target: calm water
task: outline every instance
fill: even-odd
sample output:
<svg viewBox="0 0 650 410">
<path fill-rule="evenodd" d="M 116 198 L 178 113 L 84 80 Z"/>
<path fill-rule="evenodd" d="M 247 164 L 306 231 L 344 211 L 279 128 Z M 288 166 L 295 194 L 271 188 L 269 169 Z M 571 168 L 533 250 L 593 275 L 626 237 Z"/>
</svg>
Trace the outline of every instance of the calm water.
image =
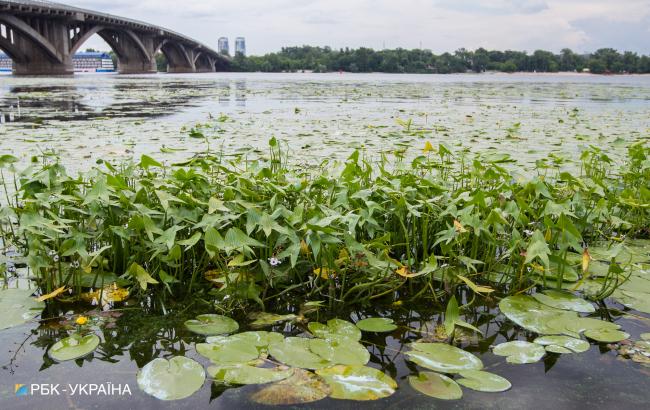
<svg viewBox="0 0 650 410">
<path fill-rule="evenodd" d="M 118 160 L 148 154 L 169 162 L 188 157 L 209 147 L 231 154 L 265 152 L 270 136 L 284 140 L 297 161 L 310 162 L 332 157 L 345 158 L 353 148 L 363 148 L 369 156 L 406 147 L 415 152 L 427 141 L 444 142 L 457 149 L 511 153 L 522 166 L 551 155 L 574 161 L 581 146 L 592 144 L 617 154 L 630 142 L 650 137 L 650 76 L 504 75 L 474 75 L 204 74 L 135 76 L 84 75 L 73 78 L 16 78 L 0 75 L 0 154 L 13 154 L 27 164 L 33 155 L 53 151 L 73 170 L 85 170 L 100 158 Z M 127 409 L 182 408 L 259 408 L 247 398 L 256 386 L 221 390 L 209 382 L 191 398 L 175 402 L 161 402 L 139 391 L 135 378 L 137 370 L 154 358 L 185 355 L 207 365 L 207 360 L 195 353 L 194 344 L 204 340 L 183 328 L 183 321 L 208 309 L 169 307 L 166 315 L 129 308 L 97 330 L 103 342 L 91 358 L 57 364 L 46 357 L 47 348 L 66 333 L 55 322 L 33 323 L 0 332 L 0 409 L 68 408 L 83 409 L 114 407 Z M 650 397 L 650 368 L 619 358 L 604 345 L 593 345 L 587 354 L 550 355 L 541 363 L 512 366 L 490 352 L 488 346 L 512 339 L 532 340 L 533 335 L 517 332 L 505 318 L 489 308 L 479 308 L 465 320 L 479 324 L 487 338 L 466 340 L 462 346 L 480 356 L 488 370 L 510 379 L 513 389 L 499 394 L 478 393 L 465 388 L 463 400 L 446 402 L 425 397 L 409 387 L 406 377 L 417 369 L 400 354 L 404 344 L 422 336 L 403 327 L 390 334 L 364 340 L 373 355 L 369 365 L 381 369 L 397 380 L 401 388 L 388 399 L 364 403 L 327 400 L 303 406 L 307 408 L 362 408 L 629 409 L 647 408 Z M 128 383 L 133 396 L 14 397 L 15 383 L 109 383 Z M 322 312 L 321 321 L 328 315 L 353 320 L 366 316 L 389 315 L 400 325 L 432 331 L 440 314 L 424 307 L 383 310 L 371 307 L 355 312 Z M 630 316 L 613 318 L 635 339 L 649 330 L 647 315 L 632 312 L 647 319 Z M 64 306 L 48 316 L 69 315 L 80 307 Z M 287 325 L 274 330 L 300 335 L 304 329 Z M 296 308 L 289 303 L 276 307 L 279 314 Z M 189 137 L 192 128 L 199 130 L 206 138 Z"/>
</svg>

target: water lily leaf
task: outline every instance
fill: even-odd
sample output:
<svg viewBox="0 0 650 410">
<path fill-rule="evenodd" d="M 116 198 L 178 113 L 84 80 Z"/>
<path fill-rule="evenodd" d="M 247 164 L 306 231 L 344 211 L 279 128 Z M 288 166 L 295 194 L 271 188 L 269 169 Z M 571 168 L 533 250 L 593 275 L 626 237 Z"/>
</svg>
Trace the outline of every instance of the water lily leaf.
<svg viewBox="0 0 650 410">
<path fill-rule="evenodd" d="M 524 341 L 513 341 L 500 344 L 494 347 L 493 352 L 495 355 L 506 356 L 506 361 L 510 363 L 516 364 L 535 363 L 544 357 L 546 352 L 544 348 L 541 345 Z"/>
<path fill-rule="evenodd" d="M 236 339 L 225 338 L 219 341 L 212 339 L 212 343 L 198 343 L 196 346 L 197 353 L 209 359 L 216 364 L 236 364 L 245 363 L 259 358 L 259 352 L 257 348 L 254 344 L 244 343 Z"/>
<path fill-rule="evenodd" d="M 498 375 L 484 371 L 476 370 L 462 371 L 458 374 L 463 378 L 457 379 L 458 384 L 477 391 L 486 392 L 501 392 L 509 390 L 511 387 L 511 383 L 506 379 Z"/>
<path fill-rule="evenodd" d="M 356 323 L 356 326 L 363 331 L 372 332 L 390 332 L 398 328 L 397 327 L 391 318 L 366 318 Z"/>
<path fill-rule="evenodd" d="M 45 306 L 45 303 L 38 301 L 32 297 L 33 290 L 17 289 L 4 289 L 0 291 L 0 313 L 0 330 L 19 325 L 24 323 L 39 315 Z"/>
<path fill-rule="evenodd" d="M 556 327 L 549 326 L 550 321 L 564 319 L 568 321 L 574 320 L 578 318 L 577 313 L 553 308 L 549 306 L 542 304 L 532 297 L 527 295 L 516 295 L 506 297 L 499 302 L 499 307 L 502 313 L 509 319 L 518 325 L 533 332 L 543 334 L 554 334 L 563 333 Z M 560 329 L 565 330 L 563 325 Z"/>
<path fill-rule="evenodd" d="M 157 358 L 145 365 L 137 374 L 137 383 L 141 390 L 161 400 L 176 400 L 185 398 L 190 396 L 200 389 L 203 385 L 205 380 L 205 373 L 203 368 L 200 364 L 193 360 L 182 356 L 178 356 L 168 360 L 161 358 Z"/>
<path fill-rule="evenodd" d="M 555 345 L 548 345 L 550 346 L 545 346 L 545 350 L 550 353 L 565 354 L 570 354 L 575 352 L 561 346 Z"/>
<path fill-rule="evenodd" d="M 350 365 L 366 365 L 370 359 L 370 355 L 367 349 L 360 343 L 345 339 L 336 338 L 334 339 L 313 339 L 309 340 L 309 347 L 312 352 L 333 364 Z"/>
<path fill-rule="evenodd" d="M 228 384 L 246 385 L 251 384 L 264 384 L 282 380 L 288 378 L 293 374 L 294 370 L 290 368 L 288 369 L 283 369 L 279 367 L 273 368 L 262 368 L 241 364 L 230 366 L 211 366 L 207 368 L 207 373 L 216 381 Z"/>
<path fill-rule="evenodd" d="M 310 349 L 310 339 L 295 337 L 289 337 L 280 342 L 272 343 L 269 346 L 269 354 L 277 360 L 289 366 L 310 369 L 320 369 L 331 365 L 331 363 L 314 353 Z"/>
<path fill-rule="evenodd" d="M 408 376 L 409 383 L 414 389 L 428 396 L 445 400 L 456 400 L 462 398 L 462 391 L 459 385 L 453 380 L 447 376 L 432 372 L 422 372 L 415 376 Z"/>
<path fill-rule="evenodd" d="M 249 318 L 254 320 L 250 323 L 250 327 L 255 329 L 275 325 L 283 322 L 292 321 L 298 317 L 294 314 L 290 314 L 282 315 L 264 312 L 256 312 L 248 315 Z"/>
<path fill-rule="evenodd" d="M 269 344 L 279 342 L 281 342 L 285 337 L 281 334 L 276 332 L 258 331 L 249 331 L 232 335 L 227 337 L 221 336 L 211 336 L 206 339 L 206 343 L 219 344 L 225 339 L 232 341 L 236 341 L 243 344 L 248 344 L 260 348 L 267 348 Z"/>
<path fill-rule="evenodd" d="M 591 313 L 596 311 L 593 305 L 587 301 L 570 293 L 556 290 L 544 290 L 543 293 L 539 293 L 532 295 L 536 300 L 543 304 L 554 308 L 573 311 L 581 313 Z"/>
<path fill-rule="evenodd" d="M 409 345 L 413 350 L 406 353 L 408 359 L 423 367 L 443 373 L 457 373 L 464 370 L 480 370 L 483 366 L 482 362 L 479 358 L 472 354 L 456 347 L 443 343 L 413 343 Z"/>
<path fill-rule="evenodd" d="M 327 339 L 338 338 L 344 337 L 356 341 L 360 340 L 362 335 L 360 329 L 350 322 L 339 319 L 330 319 L 325 326 L 325 324 L 314 322 L 309 323 L 308 327 L 310 331 L 315 337 Z"/>
<path fill-rule="evenodd" d="M 77 334 L 72 334 L 72 335 L 61 340 L 52 345 L 48 351 L 48 355 L 53 359 L 60 362 L 63 361 L 71 360 L 86 356 L 94 351 L 98 347 L 100 340 L 98 336 L 94 334 L 91 334 L 84 336 Z"/>
<path fill-rule="evenodd" d="M 266 386 L 252 395 L 251 398 L 254 402 L 267 405 L 294 405 L 314 402 L 322 399 L 331 394 L 331 387 L 320 377 L 311 372 L 301 369 L 295 369 L 292 376 L 281 381 Z"/>
<path fill-rule="evenodd" d="M 375 400 L 387 397 L 393 394 L 398 385 L 391 377 L 376 369 L 364 366 L 350 366 L 338 365 L 331 367 L 317 370 L 316 373 L 320 376 L 328 383 L 332 390 L 330 396 L 336 399 L 359 400 L 357 401 Z"/>
<path fill-rule="evenodd" d="M 546 350 L 555 353 L 580 353 L 588 351 L 591 345 L 587 341 L 567 336 L 556 336 L 542 336 L 534 340 L 534 343 L 546 346 Z M 557 347 L 561 347 L 562 349 L 557 349 Z M 569 351 L 562 351 L 564 349 Z"/>
<path fill-rule="evenodd" d="M 631 336 L 629 334 L 618 330 L 608 329 L 591 329 L 585 331 L 584 334 L 587 337 L 593 340 L 604 343 L 612 343 L 619 342 L 623 340 L 627 339 Z"/>
<path fill-rule="evenodd" d="M 649 341 L 650 341 L 650 333 L 642 333 L 641 335 L 640 333 L 640 337 L 642 340 Z"/>
<path fill-rule="evenodd" d="M 231 333 L 238 330 L 239 326 L 236 321 L 228 317 L 216 314 L 204 314 L 196 317 L 196 319 L 186 321 L 185 326 L 192 332 L 204 335 L 215 335 Z"/>
</svg>

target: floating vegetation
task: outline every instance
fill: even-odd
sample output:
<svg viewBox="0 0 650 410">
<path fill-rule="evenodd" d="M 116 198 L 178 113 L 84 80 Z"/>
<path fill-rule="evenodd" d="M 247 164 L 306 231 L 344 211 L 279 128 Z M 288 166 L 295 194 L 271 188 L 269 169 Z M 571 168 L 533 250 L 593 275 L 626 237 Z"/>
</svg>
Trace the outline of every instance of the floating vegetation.
<svg viewBox="0 0 650 410">
<path fill-rule="evenodd" d="M 227 366 L 214 366 L 208 367 L 207 372 L 215 381 L 223 383 L 236 385 L 259 384 L 269 383 L 286 379 L 292 376 L 294 371 L 293 369 L 283 369 L 278 367 L 274 368 L 263 368 L 242 364 Z"/>
<path fill-rule="evenodd" d="M 422 372 L 415 376 L 408 376 L 409 384 L 416 390 L 428 396 L 439 399 L 448 400 L 454 400 L 462 398 L 462 391 L 459 385 L 452 379 L 444 375 L 432 372 Z"/>
<path fill-rule="evenodd" d="M 546 353 L 544 347 L 539 344 L 532 343 L 524 341 L 512 341 L 503 343 L 502 343 L 494 347 L 493 351 L 494 355 L 505 356 L 508 363 L 519 364 L 535 363 L 542 359 Z"/>
<path fill-rule="evenodd" d="M 467 370 L 459 373 L 460 379 L 457 380 L 457 383 L 470 389 L 482 392 L 501 392 L 509 390 L 511 387 L 511 383 L 506 379 L 498 375 L 489 372 L 477 370 Z"/>
<path fill-rule="evenodd" d="M 84 357 L 96 350 L 100 342 L 99 336 L 93 334 L 81 335 L 77 333 L 73 333 L 73 334 L 57 342 L 49 348 L 48 355 L 53 359 L 60 362 Z"/>
<path fill-rule="evenodd" d="M 421 366 L 442 373 L 458 373 L 465 370 L 479 370 L 484 367 L 480 359 L 472 354 L 454 346 L 442 343 L 413 343 L 409 346 L 413 349 L 406 353 L 408 359 Z"/>
<path fill-rule="evenodd" d="M 3 312 L 0 316 L 0 330 L 22 324 L 34 318 L 39 315 L 45 306 L 44 302 L 36 300 L 33 296 L 32 298 L 33 290 L 17 289 L 0 289 L 0 312 Z"/>
<path fill-rule="evenodd" d="M 547 352 L 558 353 L 580 353 L 585 352 L 590 349 L 590 344 L 586 341 L 567 336 L 543 336 L 535 339 L 534 343 L 544 346 Z"/>
<path fill-rule="evenodd" d="M 397 327 L 392 319 L 388 318 L 367 318 L 361 320 L 355 324 L 357 327 L 363 331 L 380 333 L 385 332 L 391 332 L 398 328 Z"/>
<path fill-rule="evenodd" d="M 294 369 L 293 375 L 290 377 L 281 381 L 267 385 L 252 395 L 251 398 L 254 402 L 269 405 L 294 405 L 314 402 L 323 399 L 331 394 L 331 388 L 321 377 L 311 372 L 300 369 Z"/>
<path fill-rule="evenodd" d="M 161 400 L 179 400 L 190 396 L 197 391 L 203 386 L 205 379 L 205 372 L 202 366 L 194 360 L 181 356 L 177 356 L 169 360 L 157 358 L 145 365 L 137 374 L 137 383 L 141 390 Z"/>
<path fill-rule="evenodd" d="M 189 320 L 185 322 L 185 326 L 192 332 L 204 335 L 218 335 L 231 333 L 239 329 L 238 323 L 232 319 L 222 315 L 212 314 L 205 314 L 197 316 L 195 320 Z"/>
<path fill-rule="evenodd" d="M 330 397 L 337 399 L 356 400 L 360 401 L 375 400 L 387 397 L 393 394 L 397 388 L 397 384 L 392 378 L 378 370 L 370 367 L 362 366 L 350 366 L 338 365 L 324 369 L 316 370 L 316 374 L 323 378 L 328 384 L 331 389 Z"/>
</svg>

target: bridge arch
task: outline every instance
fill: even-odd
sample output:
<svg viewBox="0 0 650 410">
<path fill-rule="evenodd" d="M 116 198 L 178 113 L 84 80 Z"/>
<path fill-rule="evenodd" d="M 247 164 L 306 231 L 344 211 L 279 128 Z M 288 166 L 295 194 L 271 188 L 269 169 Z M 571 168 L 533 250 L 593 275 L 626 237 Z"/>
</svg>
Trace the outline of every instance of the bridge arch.
<svg viewBox="0 0 650 410">
<path fill-rule="evenodd" d="M 176 41 L 168 39 L 161 40 L 161 42 L 157 50 L 164 54 L 168 63 L 168 72 L 173 73 L 181 73 L 194 72 L 195 69 L 194 60 L 187 49 L 180 43 Z"/>
</svg>

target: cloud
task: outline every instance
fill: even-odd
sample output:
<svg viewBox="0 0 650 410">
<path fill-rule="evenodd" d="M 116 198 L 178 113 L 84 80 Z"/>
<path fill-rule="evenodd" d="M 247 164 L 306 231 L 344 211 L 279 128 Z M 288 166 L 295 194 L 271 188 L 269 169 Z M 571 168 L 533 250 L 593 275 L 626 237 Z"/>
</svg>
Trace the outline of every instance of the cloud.
<svg viewBox="0 0 650 410">
<path fill-rule="evenodd" d="M 461 47 L 472 49 L 476 48 L 534 50 L 539 48 L 555 51 L 568 47 L 583 52 L 610 46 L 650 54 L 650 42 L 646 41 L 648 22 L 650 18 L 650 0 L 473 0 L 243 0 L 230 2 L 210 0 L 183 1 L 175 0 L 69 0 L 74 5 L 158 24 L 200 40 L 215 48 L 219 36 L 245 36 L 249 53 L 258 54 L 278 50 L 283 46 L 308 44 L 341 47 L 396 47 L 413 48 L 421 46 L 438 52 L 453 51 Z"/>
</svg>

